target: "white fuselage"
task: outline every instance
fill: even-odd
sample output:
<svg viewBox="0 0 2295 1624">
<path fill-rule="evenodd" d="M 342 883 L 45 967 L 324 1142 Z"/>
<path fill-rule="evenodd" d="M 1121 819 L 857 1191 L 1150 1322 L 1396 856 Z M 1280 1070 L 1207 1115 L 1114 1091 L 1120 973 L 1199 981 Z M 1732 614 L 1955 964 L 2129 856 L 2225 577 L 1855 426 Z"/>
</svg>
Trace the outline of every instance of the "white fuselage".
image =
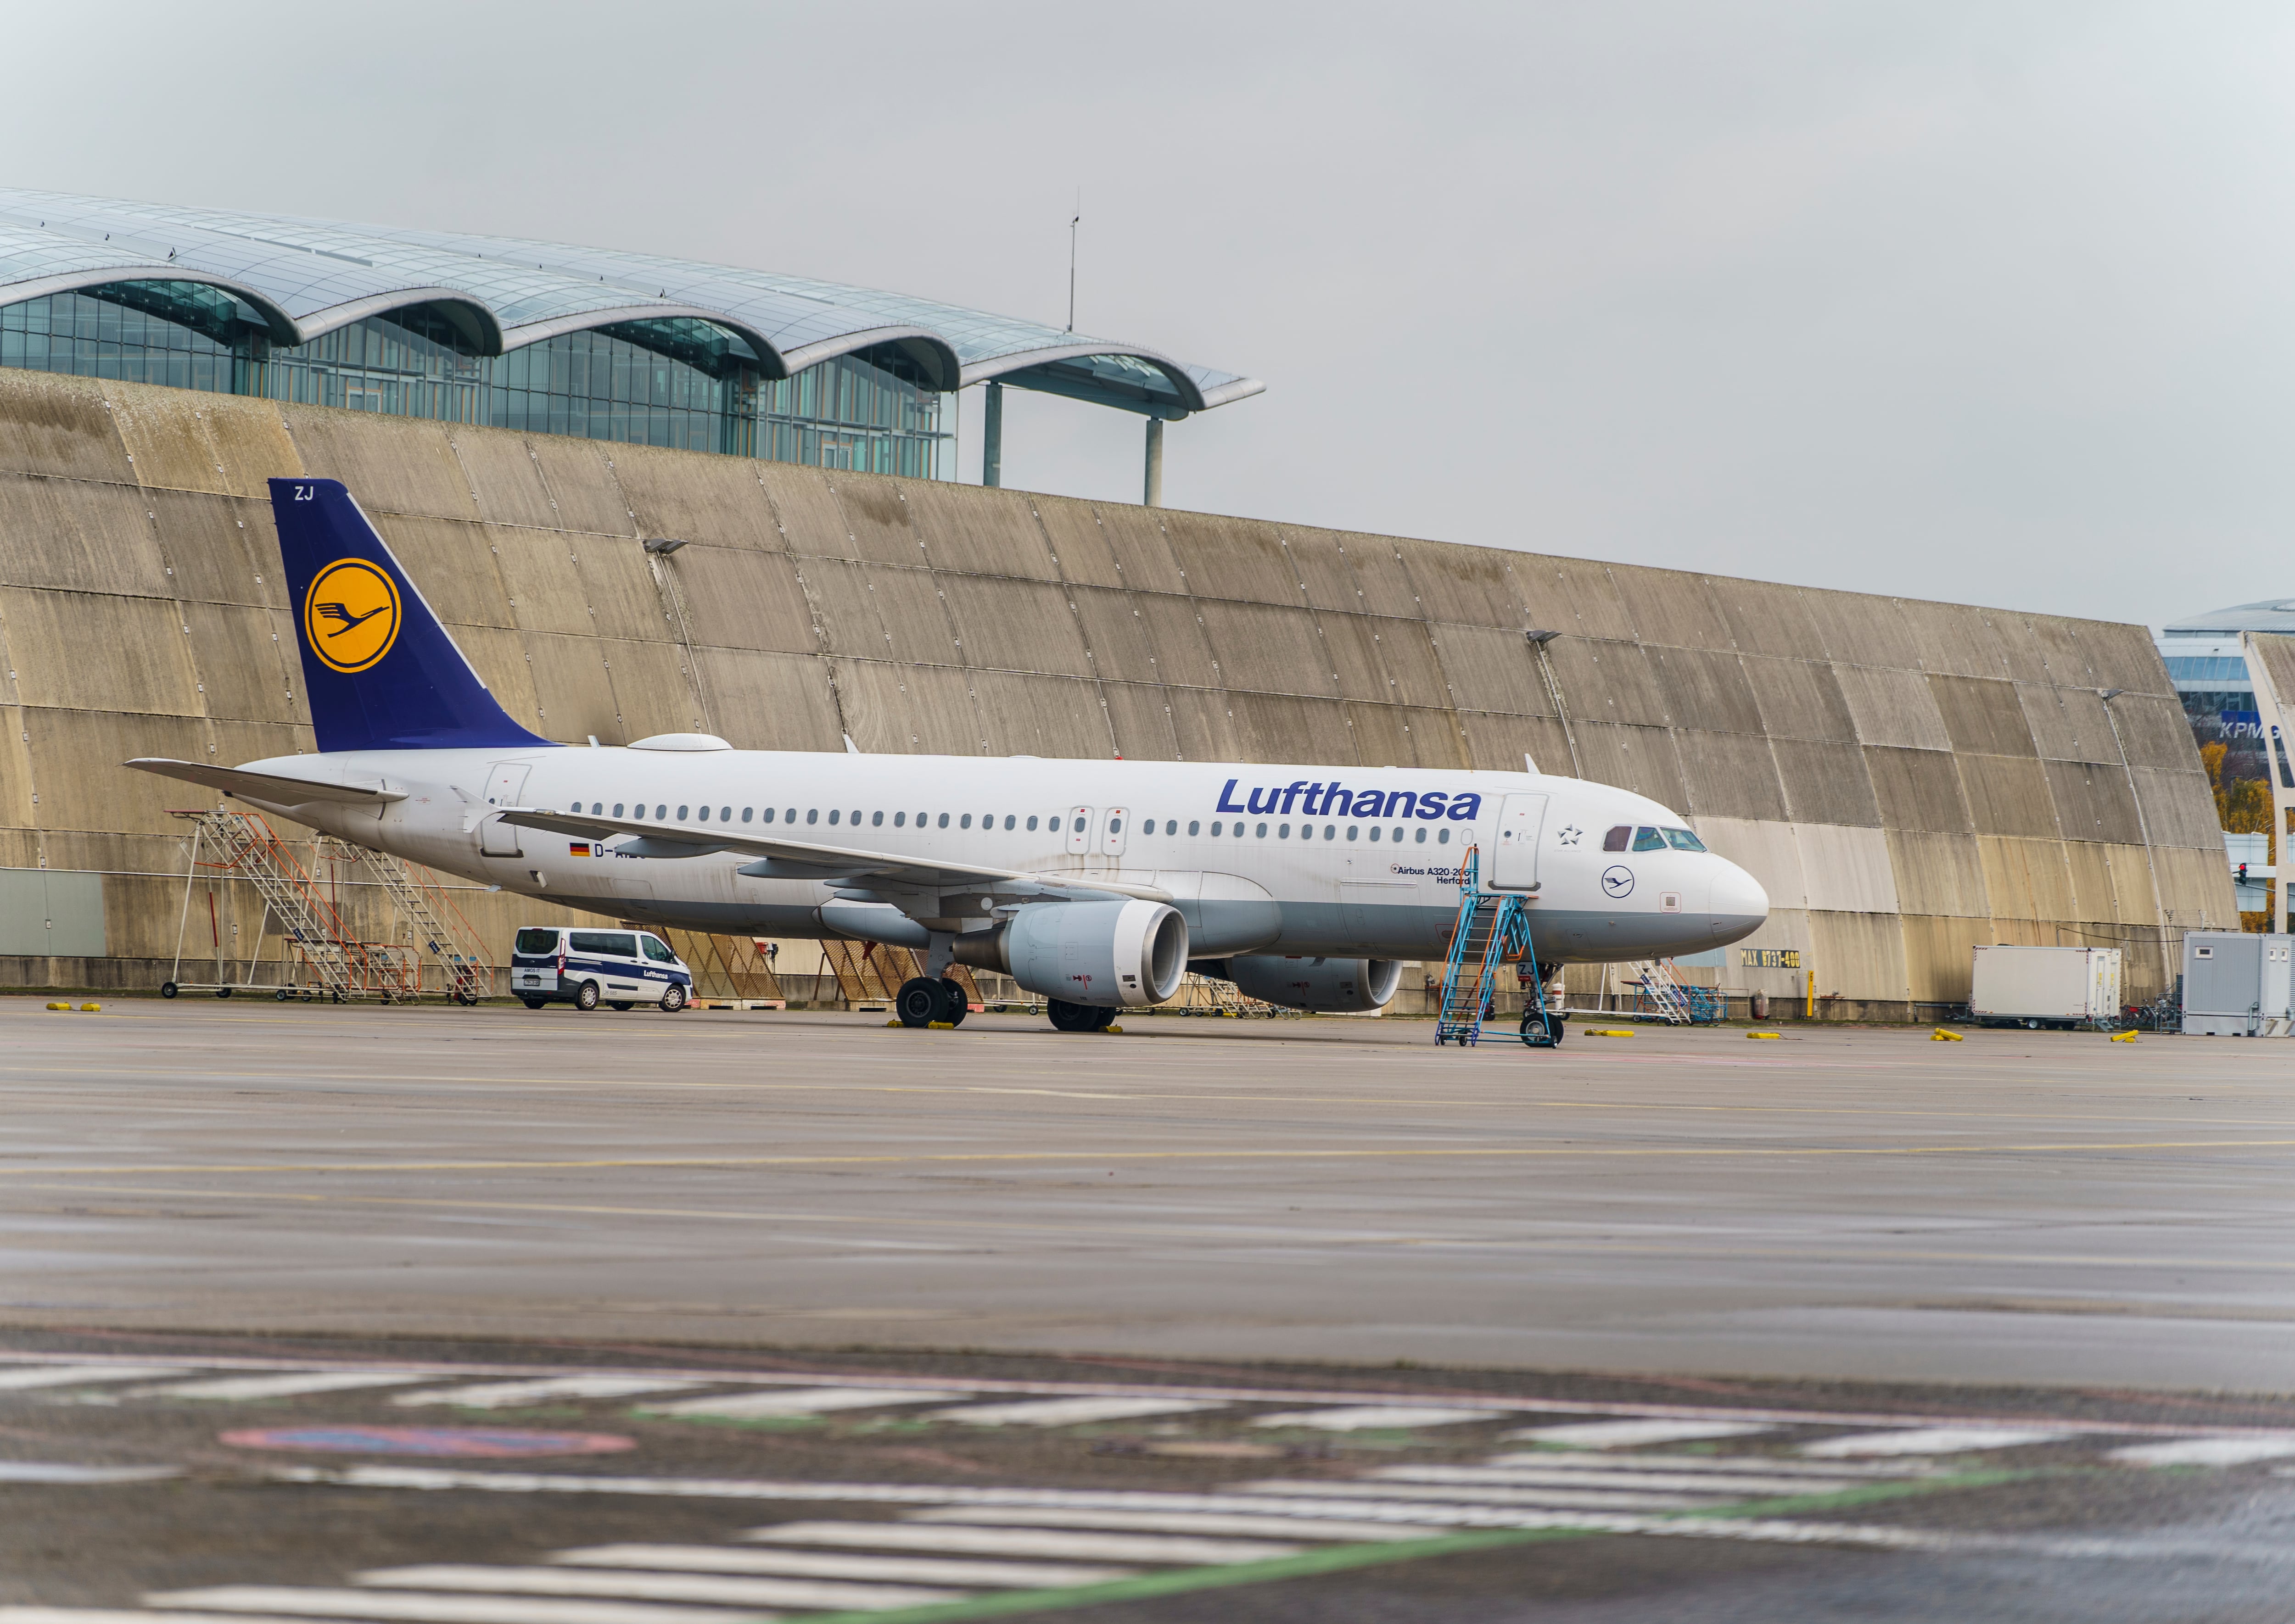
<svg viewBox="0 0 2295 1624">
<path fill-rule="evenodd" d="M 1442 954 L 1458 910 L 1460 861 L 1477 851 L 1481 879 L 1529 894 L 1535 955 L 1542 962 L 1627 960 L 1705 951 L 1746 936 L 1767 918 L 1768 898 L 1750 875 L 1721 857 L 1697 849 L 1605 850 L 1612 828 L 1684 828 L 1684 820 L 1645 796 L 1580 779 L 1517 772 L 608 747 L 388 751 L 274 758 L 245 768 L 300 778 L 379 779 L 406 798 L 377 807 L 302 804 L 290 815 L 345 837 L 471 879 L 600 915 L 729 934 L 901 940 L 895 921 L 959 934 L 992 924 L 1002 882 L 941 885 L 936 901 L 893 902 L 834 880 L 747 877 L 755 852 L 633 857 L 627 836 L 593 842 L 500 822 L 503 808 L 570 810 L 687 830 L 702 845 L 713 831 L 1040 875 L 1068 884 L 1119 882 L 1166 893 L 1188 920 L 1194 956 L 1270 953 L 1422 959 Z M 1522 850 L 1499 860 L 1502 814 L 1509 806 Z"/>
</svg>

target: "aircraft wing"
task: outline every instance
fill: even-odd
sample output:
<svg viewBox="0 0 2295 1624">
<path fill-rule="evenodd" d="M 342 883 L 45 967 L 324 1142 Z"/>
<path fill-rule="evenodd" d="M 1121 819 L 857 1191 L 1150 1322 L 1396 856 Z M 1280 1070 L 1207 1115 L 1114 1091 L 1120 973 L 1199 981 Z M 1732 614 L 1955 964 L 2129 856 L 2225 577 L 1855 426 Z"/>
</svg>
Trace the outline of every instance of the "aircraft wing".
<svg viewBox="0 0 2295 1624">
<path fill-rule="evenodd" d="M 352 779 L 328 783 L 167 758 L 133 758 L 125 766 L 215 788 L 234 796 L 282 806 L 322 803 L 376 805 L 406 800 L 406 791 L 388 788 L 380 779 Z"/>
<path fill-rule="evenodd" d="M 1107 878 L 1033 872 L 829 845 L 727 829 L 706 830 L 540 809 L 513 808 L 500 813 L 501 821 L 580 838 L 625 835 L 639 837 L 633 845 L 641 855 L 657 857 L 696 856 L 730 851 L 764 859 L 761 866 L 747 870 L 763 877 L 814 880 L 858 885 L 939 891 L 987 884 L 1023 884 L 1037 894 L 1066 898 L 1123 896 L 1168 902 L 1171 894 L 1157 887 Z"/>
</svg>

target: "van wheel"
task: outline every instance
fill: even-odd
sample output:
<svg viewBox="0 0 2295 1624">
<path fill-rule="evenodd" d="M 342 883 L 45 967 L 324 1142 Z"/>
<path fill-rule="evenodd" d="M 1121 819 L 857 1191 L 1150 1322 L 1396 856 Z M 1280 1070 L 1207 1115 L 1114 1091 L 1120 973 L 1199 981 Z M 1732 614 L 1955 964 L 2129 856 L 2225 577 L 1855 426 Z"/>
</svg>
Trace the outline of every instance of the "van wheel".
<svg viewBox="0 0 2295 1624">
<path fill-rule="evenodd" d="M 529 998 L 521 1000 L 528 1010 L 539 1011 L 543 1008 L 545 1000 Z"/>
<path fill-rule="evenodd" d="M 666 990 L 660 1000 L 660 1007 L 665 1013 L 677 1013 L 684 1008 L 688 1001 L 688 995 L 684 987 L 681 984 L 673 983 Z"/>
<path fill-rule="evenodd" d="M 615 1000 L 610 1002 L 610 1008 L 617 1012 L 627 1012 L 634 1006 L 629 1001 Z"/>
<path fill-rule="evenodd" d="M 575 999 L 576 1008 L 584 1012 L 593 1011 L 599 1007 L 600 994 L 597 983 L 593 981 L 584 981 L 577 990 Z"/>
</svg>

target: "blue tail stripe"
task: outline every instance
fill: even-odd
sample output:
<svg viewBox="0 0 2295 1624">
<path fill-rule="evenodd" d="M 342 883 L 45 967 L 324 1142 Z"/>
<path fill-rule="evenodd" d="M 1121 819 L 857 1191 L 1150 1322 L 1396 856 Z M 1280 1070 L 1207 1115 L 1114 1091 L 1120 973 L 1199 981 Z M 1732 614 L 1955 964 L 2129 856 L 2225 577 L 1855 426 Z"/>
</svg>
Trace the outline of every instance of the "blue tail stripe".
<svg viewBox="0 0 2295 1624">
<path fill-rule="evenodd" d="M 269 484 L 317 747 L 322 752 L 377 749 L 548 747 L 551 744 L 518 724 L 497 703 L 344 486 L 331 479 L 273 478 Z"/>
</svg>

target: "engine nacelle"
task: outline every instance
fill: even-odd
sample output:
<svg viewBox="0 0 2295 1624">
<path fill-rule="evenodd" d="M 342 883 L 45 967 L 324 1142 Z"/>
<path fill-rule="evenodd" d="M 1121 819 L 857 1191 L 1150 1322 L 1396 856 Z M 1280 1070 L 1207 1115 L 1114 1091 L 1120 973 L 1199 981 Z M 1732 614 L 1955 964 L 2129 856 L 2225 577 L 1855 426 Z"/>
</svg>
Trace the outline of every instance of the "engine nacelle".
<svg viewBox="0 0 2295 1624">
<path fill-rule="evenodd" d="M 1188 939 L 1187 923 L 1177 910 L 1164 903 L 1139 901 L 1043 902 L 1023 905 L 1010 920 L 989 931 L 960 935 L 953 947 L 957 960 L 978 967 L 1001 970 L 1031 992 L 1075 1004 L 1109 1008 L 1151 1005 L 1173 996 L 1186 971 Z"/>
<path fill-rule="evenodd" d="M 1225 975 L 1246 995 L 1269 1003 L 1320 1012 L 1366 1012 L 1381 1008 L 1392 1000 L 1398 989 L 1402 966 L 1398 960 L 1257 955 L 1231 958 L 1226 961 Z"/>
</svg>

